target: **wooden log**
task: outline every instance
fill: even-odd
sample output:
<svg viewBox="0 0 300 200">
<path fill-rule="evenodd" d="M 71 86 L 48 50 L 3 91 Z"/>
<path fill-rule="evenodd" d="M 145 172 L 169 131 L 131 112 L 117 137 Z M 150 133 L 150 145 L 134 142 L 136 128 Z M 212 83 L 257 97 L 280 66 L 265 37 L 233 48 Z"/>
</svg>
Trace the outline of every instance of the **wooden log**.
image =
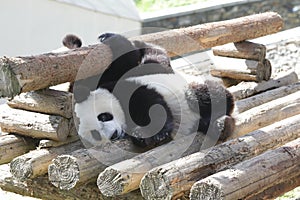
<svg viewBox="0 0 300 200">
<path fill-rule="evenodd" d="M 300 136 L 300 115 L 299 115 L 286 119 L 250 133 L 242 137 L 225 142 L 211 148 L 206 151 L 202 151 L 171 162 L 148 171 L 141 181 L 140 185 L 141 193 L 145 199 L 179 199 L 188 192 L 193 184 L 200 179 L 238 163 L 260 154 L 265 151 L 278 147 Z"/>
<path fill-rule="evenodd" d="M 270 81 L 264 81 L 260 83 L 252 82 L 242 82 L 235 86 L 229 87 L 228 90 L 232 93 L 236 100 L 246 98 L 258 93 L 263 92 L 267 90 L 277 88 L 279 87 L 289 85 L 298 82 L 298 77 L 296 73 L 294 72 L 290 72 L 292 73 L 285 74 L 281 74 L 278 78 L 269 80 Z"/>
<path fill-rule="evenodd" d="M 46 200 L 64 200 L 68 199 L 77 200 L 87 199 L 92 200 L 109 200 L 106 198 L 101 194 L 100 194 L 98 189 L 95 183 L 91 183 L 80 186 L 70 190 L 61 190 L 53 186 L 49 181 L 47 175 L 37 177 L 37 178 L 27 180 L 26 182 L 17 180 L 13 177 L 9 171 L 9 165 L 5 164 L 6 165 L 0 165 L 0 187 L 4 190 L 9 191 L 23 195 L 30 196 Z M 139 191 L 137 191 L 121 197 L 118 197 L 119 200 L 140 200 L 141 198 Z"/>
<path fill-rule="evenodd" d="M 244 112 L 239 114 L 235 119 L 236 126 L 234 132 L 230 136 L 230 138 L 235 138 L 243 135 L 252 131 L 263 127 L 269 125 L 273 123 L 295 115 L 300 114 L 300 91 L 299 91 L 286 96 L 269 102 L 253 108 Z"/>
<path fill-rule="evenodd" d="M 287 180 L 291 177 L 300 175 L 300 138 L 288 143 L 281 147 L 271 151 L 269 151 L 251 159 L 238 164 L 230 169 L 214 174 L 195 183 L 191 189 L 190 200 L 198 199 L 196 200 L 207 199 L 220 199 L 224 200 L 239 199 L 246 199 L 259 193 L 268 187 L 273 186 L 284 180 Z"/>
<path fill-rule="evenodd" d="M 80 79 L 92 76 L 103 72 L 107 66 L 111 63 L 112 56 L 111 49 L 103 44 L 80 48 L 63 53 L 57 54 L 53 53 L 27 57 L 22 57 L 12 58 L 4 57 L 0 58 L 0 96 L 11 97 L 21 93 L 44 88 L 66 82 L 73 82 L 76 78 Z M 225 44 L 231 42 L 236 42 L 259 37 L 278 32 L 283 26 L 283 19 L 276 13 L 270 12 L 224 21 L 204 24 L 186 28 L 178 29 L 140 36 L 131 39 L 136 40 L 141 40 L 159 45 L 165 48 L 169 53 L 169 55 L 181 55 L 193 51 L 205 49 L 215 46 Z"/>
<path fill-rule="evenodd" d="M 243 41 L 241 42 L 231 43 L 215 47 L 212 48 L 213 54 L 216 56 L 221 56 L 235 58 L 249 59 L 252 60 L 261 61 L 261 62 L 265 59 L 266 55 L 266 49 L 265 45 L 251 42 L 249 41 Z"/>
<path fill-rule="evenodd" d="M 203 141 L 203 136 L 200 134 L 195 137 L 202 138 L 202 139 L 197 139 L 198 143 L 191 144 L 191 141 L 195 136 L 187 137 L 180 138 L 169 143 L 156 148 L 134 157 L 131 159 L 125 160 L 109 167 L 104 170 L 98 177 L 97 184 L 101 193 L 107 196 L 113 196 L 125 194 L 131 191 L 135 190 L 139 188 L 140 181 L 146 172 L 153 168 L 171 161 L 198 151 L 201 146 L 201 142 Z M 185 150 L 189 147 L 188 151 Z"/>
<path fill-rule="evenodd" d="M 36 177 L 47 173 L 48 169 L 48 165 L 51 164 L 52 160 L 58 156 L 62 154 L 64 154 L 75 151 L 83 146 L 81 142 L 79 140 L 78 142 L 70 143 L 70 144 L 59 147 L 55 147 L 44 149 L 39 149 L 31 151 L 12 160 L 10 164 L 10 171 L 15 178 L 19 180 L 23 181 L 30 178 L 31 179 Z"/>
<path fill-rule="evenodd" d="M 31 111 L 48 114 L 54 115 L 58 115 L 67 118 L 71 118 L 72 116 L 72 94 L 67 92 L 60 91 L 48 89 L 36 91 L 33 92 L 23 93 L 15 97 L 10 101 L 7 102 L 8 105 L 13 108 L 21 109 Z"/>
<path fill-rule="evenodd" d="M 69 120 L 65 118 L 59 116 L 53 115 L 48 115 L 34 112 L 15 109 L 10 108 L 6 105 L 1 105 L 0 118 L 0 125 L 2 130 L 6 132 L 13 133 L 17 133 L 22 135 L 29 136 L 35 138 L 46 138 L 58 141 L 65 141 L 70 132 L 69 127 Z"/>
<path fill-rule="evenodd" d="M 293 177 L 289 177 L 289 179 L 272 186 L 268 188 L 262 192 L 259 193 L 247 198 L 247 200 L 254 200 L 261 199 L 265 200 L 270 199 L 274 199 L 290 191 L 299 186 L 300 186 L 300 175 Z"/>
<path fill-rule="evenodd" d="M 268 102 L 276 99 L 281 98 L 288 95 L 300 90 L 300 82 L 291 85 L 285 86 L 284 86 L 258 94 L 248 98 L 237 101 L 235 103 L 234 115 L 236 115 L 250 109 Z"/>
<path fill-rule="evenodd" d="M 8 163 L 9 162 L 16 157 L 21 155 L 27 152 L 36 148 L 36 146 L 33 140 L 29 138 L 21 137 L 23 136 L 11 135 L 2 135 L 4 136 L 0 136 L 0 164 Z"/>
<path fill-rule="evenodd" d="M 113 143 L 107 143 L 100 146 L 94 147 L 88 149 L 84 148 L 79 149 L 73 152 L 59 156 L 55 158 L 48 168 L 48 173 L 50 182 L 55 186 L 63 190 L 69 190 L 75 187 L 84 183 L 89 182 L 96 181 L 98 174 L 102 171 L 108 166 L 121 161 L 132 157 L 136 155 L 136 150 L 131 141 L 125 140 L 120 140 Z"/>
<path fill-rule="evenodd" d="M 72 143 L 79 140 L 80 138 L 77 136 L 68 136 L 66 140 L 64 141 L 57 141 L 46 139 L 40 140 L 39 143 L 38 148 L 42 148 L 57 147 L 68 144 Z"/>
<path fill-rule="evenodd" d="M 263 62 L 252 60 L 240 59 L 230 58 L 218 57 L 214 57 L 213 60 L 215 67 L 210 70 L 211 75 L 216 77 L 225 78 L 229 78 L 238 80 L 251 81 L 260 82 L 263 80 L 269 80 L 271 75 L 270 73 L 271 69 L 271 65 L 264 65 Z"/>
</svg>

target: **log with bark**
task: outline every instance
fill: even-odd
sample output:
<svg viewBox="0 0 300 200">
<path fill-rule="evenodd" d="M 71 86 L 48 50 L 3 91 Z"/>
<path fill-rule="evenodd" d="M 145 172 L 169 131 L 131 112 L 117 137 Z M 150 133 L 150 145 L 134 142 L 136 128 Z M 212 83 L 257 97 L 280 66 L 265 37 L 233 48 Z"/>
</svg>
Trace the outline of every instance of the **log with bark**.
<svg viewBox="0 0 300 200">
<path fill-rule="evenodd" d="M 235 121 L 236 127 L 234 131 L 230 136 L 230 138 L 236 138 L 252 131 L 263 127 L 286 118 L 299 114 L 300 114 L 300 91 L 296 92 L 281 98 L 274 100 L 253 108 L 242 113 L 235 117 Z"/>
<path fill-rule="evenodd" d="M 109 200 L 100 194 L 98 189 L 95 183 L 91 183 L 80 186 L 70 190 L 61 190 L 53 186 L 49 181 L 47 175 L 37 177 L 33 179 L 30 179 L 25 182 L 14 179 L 9 170 L 9 164 L 0 165 L 0 187 L 4 190 L 16 193 L 23 195 L 30 196 L 42 199 L 49 200 L 64 200 L 68 199 L 77 200 L 87 199 L 92 200 Z M 120 200 L 139 200 L 142 198 L 139 191 L 117 198 Z"/>
<path fill-rule="evenodd" d="M 214 66 L 210 71 L 210 75 L 221 78 L 227 78 L 234 79 L 240 81 L 251 81 L 260 82 L 264 80 L 267 81 L 270 79 L 271 75 L 271 71 L 272 71 L 270 63 L 268 60 L 260 61 L 241 59 L 229 58 L 219 57 L 218 56 L 213 58 Z"/>
<path fill-rule="evenodd" d="M 254 200 L 261 199 L 263 200 L 274 199 L 277 197 L 281 196 L 299 186 L 300 186 L 300 175 L 297 175 L 293 177 L 289 177 L 289 179 L 283 181 L 275 185 L 273 185 L 270 187 L 259 193 L 247 198 L 247 200 Z"/>
<path fill-rule="evenodd" d="M 262 62 L 265 59 L 266 55 L 266 49 L 265 45 L 251 42 L 249 41 L 243 41 L 241 42 L 231 43 L 215 47 L 212 48 L 213 54 L 216 56 L 221 56 L 235 58 L 240 58 L 245 59 L 254 60 Z"/>
<path fill-rule="evenodd" d="M 48 173 L 50 182 L 55 186 L 63 190 L 68 190 L 84 183 L 89 182 L 96 181 L 98 174 L 102 171 L 108 166 L 121 161 L 132 157 L 136 155 L 138 151 L 131 141 L 127 140 L 120 140 L 113 143 L 106 143 L 102 145 L 86 149 L 87 148 L 82 148 L 68 154 L 64 154 L 55 158 L 48 168 Z"/>
<path fill-rule="evenodd" d="M 13 109 L 8 106 L 4 104 L 0 106 L 1 107 L 0 116 L 0 126 L 3 131 L 11 133 L 17 133 L 21 135 L 29 136 L 35 138 L 46 138 L 58 141 L 62 141 L 66 140 L 67 136 L 69 135 L 70 129 L 69 124 L 69 120 L 63 117 L 55 115 L 50 115 L 44 114 L 28 111 L 17 109 Z"/>
<path fill-rule="evenodd" d="M 288 180 L 293 177 L 300 175 L 300 138 L 297 139 L 282 146 L 274 150 L 266 152 L 256 157 L 242 162 L 227 170 L 214 174 L 195 183 L 192 187 L 190 197 L 191 200 L 212 199 L 218 200 L 247 199 L 252 197 L 262 192 L 266 189 L 279 183 Z"/>
<path fill-rule="evenodd" d="M 21 93 L 44 88 L 66 82 L 74 82 L 74 80 L 89 77 L 104 71 L 107 66 L 112 62 L 112 54 L 110 48 L 103 44 L 99 44 L 91 46 L 79 48 L 68 52 L 56 54 L 52 53 L 34 56 L 13 58 L 5 57 L 0 58 L 0 96 L 11 97 Z M 251 39 L 278 32 L 283 26 L 283 19 L 276 13 L 270 12 L 243 17 L 225 21 L 209 23 L 195 26 L 139 36 L 131 39 L 134 40 L 141 40 L 159 45 L 163 47 L 168 51 L 170 56 L 176 55 L 180 55 L 194 51 L 206 49 L 214 46 L 221 45 L 232 42 L 239 42 L 247 39 Z"/>
<path fill-rule="evenodd" d="M 236 115 L 250 109 L 276 99 L 281 98 L 288 95 L 298 91 L 300 91 L 300 82 L 291 85 L 285 86 L 284 86 L 271 90 L 252 96 L 245 99 L 241 99 L 241 100 L 235 102 L 234 113 L 233 115 Z"/>
<path fill-rule="evenodd" d="M 10 171 L 15 178 L 22 181 L 30 178 L 34 178 L 41 175 L 46 174 L 48 170 L 48 165 L 51 164 L 51 161 L 58 156 L 62 154 L 64 154 L 75 151 L 83 146 L 81 142 L 79 140 L 78 142 L 70 143 L 70 144 L 59 147 L 55 147 L 51 148 L 39 149 L 31 151 L 23 155 L 17 157 L 12 160 L 10 164 Z"/>
<path fill-rule="evenodd" d="M 46 114 L 57 115 L 67 118 L 71 118 L 72 116 L 72 94 L 67 92 L 60 91 L 49 89 L 44 89 L 46 90 L 32 91 L 34 92 L 23 93 L 15 97 L 11 100 L 7 102 L 8 105 L 13 108 L 21 109 L 36 112 L 42 113 Z"/>
<path fill-rule="evenodd" d="M 9 162 L 16 157 L 28 152 L 29 151 L 35 149 L 36 147 L 35 141 L 30 138 L 20 136 L 16 135 L 1 135 L 0 138 L 0 164 L 8 163 Z"/>
<path fill-rule="evenodd" d="M 240 162 L 260 154 L 263 152 L 280 146 L 299 137 L 300 135 L 300 115 L 298 115 L 293 117 L 286 119 L 250 133 L 242 137 L 225 142 L 211 148 L 206 151 L 202 151 L 155 168 L 145 174 L 140 184 L 141 193 L 145 199 L 167 199 L 176 198 L 180 199 L 184 195 L 188 194 L 191 187 L 194 183 L 200 179 L 208 176 Z"/>
<path fill-rule="evenodd" d="M 80 139 L 79 136 L 68 136 L 66 140 L 64 141 L 57 141 L 46 139 L 40 140 L 39 143 L 38 148 L 42 148 L 57 147 L 71 143 L 72 143 L 79 140 Z"/>
<path fill-rule="evenodd" d="M 132 158 L 115 164 L 107 168 L 101 173 L 99 175 L 97 180 L 97 184 L 101 193 L 107 196 L 115 196 L 124 194 L 134 190 L 138 189 L 141 179 L 145 173 L 153 168 L 181 157 L 184 155 L 188 155 L 196 152 L 200 149 L 203 139 L 203 135 L 201 134 L 194 135 L 195 134 L 183 137 L 170 142 L 167 144 L 158 147 L 144 153 L 136 156 Z M 197 141 L 197 142 L 192 144 L 193 141 Z"/>
<path fill-rule="evenodd" d="M 292 72 L 287 74 L 282 74 L 275 79 L 272 79 L 268 81 L 264 81 L 260 83 L 252 82 L 242 82 L 235 86 L 229 87 L 228 90 L 232 93 L 236 100 L 238 100 L 249 97 L 255 94 L 260 93 L 265 91 L 283 86 L 289 85 L 298 82 L 298 77 L 296 73 Z"/>
</svg>

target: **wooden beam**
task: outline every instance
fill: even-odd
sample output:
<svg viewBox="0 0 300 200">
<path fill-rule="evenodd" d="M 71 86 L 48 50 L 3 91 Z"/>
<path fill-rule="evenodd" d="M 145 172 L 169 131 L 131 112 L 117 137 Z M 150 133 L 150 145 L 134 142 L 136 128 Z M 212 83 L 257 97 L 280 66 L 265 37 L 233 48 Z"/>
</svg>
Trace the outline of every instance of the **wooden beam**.
<svg viewBox="0 0 300 200">
<path fill-rule="evenodd" d="M 21 155 L 27 152 L 36 148 L 36 146 L 33 140 L 29 138 L 24 137 L 15 135 L 1 135 L 0 138 L 0 164 L 8 163 L 9 162 L 16 157 Z"/>
<path fill-rule="evenodd" d="M 278 77 L 276 79 L 272 79 L 268 81 L 264 81 L 260 83 L 252 82 L 242 82 L 235 86 L 229 87 L 228 90 L 232 93 L 236 100 L 238 100 L 249 97 L 255 94 L 263 92 L 267 90 L 277 88 L 283 86 L 289 85 L 298 82 L 298 77 L 296 73 L 292 72 L 287 74 L 282 74 Z"/>
<path fill-rule="evenodd" d="M 72 82 L 76 79 L 80 79 L 92 76 L 99 73 L 103 72 L 112 60 L 112 54 L 110 48 L 103 44 L 99 44 L 73 50 L 63 53 L 56 54 L 52 53 L 26 57 L 18 57 L 14 58 L 4 57 L 0 58 L 0 97 L 12 97 L 23 92 L 41 89 L 51 86 L 66 82 Z M 179 55 L 193 51 L 206 49 L 214 46 L 221 45 L 232 42 L 238 42 L 243 40 L 256 38 L 278 32 L 283 26 L 283 20 L 277 13 L 271 12 L 238 18 L 226 21 L 203 24 L 195 26 L 167 31 L 135 37 L 131 40 L 141 40 L 162 46 L 168 51 L 170 56 Z"/>
<path fill-rule="evenodd" d="M 252 132 L 244 136 L 226 142 L 213 147 L 205 151 L 198 152 L 189 156 L 179 159 L 153 169 L 145 174 L 140 184 L 141 193 L 145 199 L 180 199 L 183 195 L 188 194 L 191 187 L 195 182 L 212 174 L 245 160 L 260 154 L 265 151 L 278 147 L 300 136 L 300 115 L 297 115 Z"/>
<path fill-rule="evenodd" d="M 59 188 L 63 190 L 68 190 L 78 186 L 84 183 L 89 182 L 96 181 L 98 174 L 102 171 L 108 166 L 126 159 L 128 159 L 136 155 L 136 150 L 134 145 L 128 140 L 120 140 L 113 143 L 107 143 L 96 147 L 88 148 L 90 149 L 82 148 L 77 150 L 57 157 L 53 161 L 48 168 L 48 172 L 49 180 L 54 186 Z"/>
<path fill-rule="evenodd" d="M 233 79 L 241 81 L 251 81 L 260 82 L 264 80 L 268 81 L 270 79 L 271 73 L 271 65 L 264 65 L 264 62 L 252 60 L 243 59 L 229 58 L 219 57 L 215 57 L 213 58 L 214 66 L 210 71 L 211 75 L 216 77 Z"/>
<path fill-rule="evenodd" d="M 190 197 L 191 200 L 214 199 L 219 200 L 246 199 L 255 195 L 263 191 L 269 187 L 276 185 L 281 182 L 287 180 L 291 177 L 294 177 L 300 175 L 299 165 L 300 161 L 300 138 L 286 144 L 281 147 L 271 151 L 266 152 L 258 156 L 240 163 L 230 169 L 219 172 L 197 182 L 192 187 Z"/>
<path fill-rule="evenodd" d="M 299 82 L 297 83 L 286 86 L 284 86 L 274 89 L 255 95 L 254 96 L 243 99 L 240 100 L 235 102 L 234 115 L 236 115 L 250 109 L 263 104 L 279 98 L 281 98 L 288 95 L 300 90 L 300 84 Z"/>
<path fill-rule="evenodd" d="M 247 59 L 252 60 L 261 61 L 261 62 L 265 59 L 266 53 L 266 49 L 265 45 L 251 42 L 249 41 L 243 41 L 241 42 L 231 43 L 215 47 L 212 48 L 213 53 L 215 56 L 219 56 L 235 58 Z"/>
<path fill-rule="evenodd" d="M 67 92 L 59 91 L 50 89 L 47 89 L 43 90 L 35 91 L 19 94 L 21 95 L 16 96 L 11 100 L 7 102 L 8 105 L 13 108 L 21 109 L 35 112 L 54 115 L 58 115 L 67 118 L 71 118 L 72 116 L 72 94 Z"/>
<path fill-rule="evenodd" d="M 87 184 L 74 188 L 70 190 L 61 190 L 53 186 L 49 181 L 47 175 L 37 177 L 33 179 L 30 179 L 26 181 L 20 181 L 15 179 L 11 174 L 9 170 L 9 164 L 0 165 L 0 187 L 4 190 L 12 192 L 23 195 L 30 196 L 42 199 L 49 200 L 61 200 L 72 199 L 77 200 L 81 199 L 100 200 L 107 200 L 99 191 L 95 183 L 91 183 Z M 137 191 L 121 197 L 118 197 L 119 200 L 139 200 L 142 198 L 139 191 Z"/>
<path fill-rule="evenodd" d="M 273 123 L 295 115 L 300 114 L 300 91 L 296 92 L 281 98 L 274 100 L 253 108 L 242 113 L 241 113 L 235 117 L 235 122 L 236 126 L 234 132 L 230 136 L 230 138 L 235 138 L 243 135 L 252 131 L 263 127 L 269 125 Z"/>
<path fill-rule="evenodd" d="M 68 136 L 70 131 L 69 124 L 69 120 L 60 116 L 53 115 L 49 115 L 28 111 L 16 109 L 13 109 L 6 105 L 1 105 L 0 118 L 0 126 L 3 131 L 11 133 L 17 133 L 25 136 L 29 136 L 35 138 L 46 138 L 58 141 L 62 141 L 66 140 L 67 136 Z"/>
<path fill-rule="evenodd" d="M 52 160 L 58 156 L 62 154 L 64 154 L 75 151 L 83 146 L 81 142 L 79 140 L 78 142 L 70 143 L 70 144 L 59 147 L 55 147 L 42 149 L 38 149 L 17 157 L 12 160 L 10 164 L 10 171 L 15 178 L 19 180 L 23 181 L 30 178 L 34 178 L 38 176 L 46 174 L 48 170 L 48 165 L 51 164 Z"/>
<path fill-rule="evenodd" d="M 179 138 L 168 143 L 136 156 L 132 158 L 115 164 L 107 168 L 102 172 L 98 175 L 97 184 L 99 189 L 103 195 L 108 196 L 115 196 L 124 194 L 134 190 L 138 189 L 141 179 L 145 173 L 153 168 L 179 158 L 184 155 L 188 155 L 193 153 L 199 151 L 203 138 L 202 134 L 192 135 Z M 196 140 L 196 143 L 191 143 Z"/>
</svg>

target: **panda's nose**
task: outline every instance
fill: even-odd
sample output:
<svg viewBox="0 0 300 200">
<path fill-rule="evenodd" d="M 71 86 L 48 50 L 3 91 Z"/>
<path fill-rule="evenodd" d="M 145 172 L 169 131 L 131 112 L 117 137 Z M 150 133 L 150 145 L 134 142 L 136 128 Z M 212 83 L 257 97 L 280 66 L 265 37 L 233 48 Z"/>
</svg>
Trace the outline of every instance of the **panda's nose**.
<svg viewBox="0 0 300 200">
<path fill-rule="evenodd" d="M 116 130 L 111 137 L 111 140 L 115 140 L 119 138 L 118 131 Z"/>
</svg>

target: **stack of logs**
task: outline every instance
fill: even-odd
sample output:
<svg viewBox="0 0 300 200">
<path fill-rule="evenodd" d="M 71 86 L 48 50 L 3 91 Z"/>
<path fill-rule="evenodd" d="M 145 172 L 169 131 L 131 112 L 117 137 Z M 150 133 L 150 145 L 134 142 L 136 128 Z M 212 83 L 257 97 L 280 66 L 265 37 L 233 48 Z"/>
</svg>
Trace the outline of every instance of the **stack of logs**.
<svg viewBox="0 0 300 200">
<path fill-rule="evenodd" d="M 237 99 L 234 113 L 236 128 L 232 135 L 232 139 L 205 150 L 199 151 L 202 138 L 195 142 L 180 158 L 174 157 L 178 151 L 183 151 L 181 143 L 187 142 L 185 137 L 137 155 L 132 154 L 124 156 L 116 149 L 115 144 L 124 149 L 134 148 L 128 141 L 120 141 L 100 147 L 84 148 L 77 135 L 72 116 L 72 94 L 43 88 L 75 79 L 73 72 L 66 76 L 39 76 L 40 70 L 47 70 L 58 74 L 65 71 L 65 66 L 78 72 L 83 60 L 89 56 L 104 55 L 103 60 L 92 59 L 86 63 L 88 67 L 94 66 L 99 71 L 105 69 L 111 58 L 111 53 L 107 46 L 101 45 L 82 48 L 60 54 L 46 54 L 34 57 L 12 58 L 0 58 L 0 73 L 4 79 L 0 80 L 0 95 L 13 96 L 8 105 L 1 105 L 0 124 L 2 131 L 10 133 L 0 135 L 0 187 L 5 190 L 46 199 L 104 199 L 108 196 L 120 199 L 160 199 L 182 199 L 189 195 L 189 199 L 250 199 L 273 198 L 300 185 L 300 138 L 300 92 L 300 83 L 296 74 L 292 72 L 267 81 L 255 79 L 249 82 L 243 82 L 228 88 Z M 172 56 L 175 52 L 183 53 L 233 42 L 238 42 L 277 32 L 282 26 L 282 19 L 275 13 L 264 13 L 247 17 L 177 30 L 158 33 L 151 35 L 141 36 L 141 40 L 158 44 L 166 48 Z M 202 45 L 191 43 L 174 46 L 174 41 L 183 41 L 187 33 Z M 103 149 L 110 154 L 104 165 L 95 155 Z M 84 68 L 85 76 L 94 73 Z M 263 55 L 257 66 L 265 60 Z M 253 71 L 247 75 L 254 77 Z M 262 79 L 266 79 L 265 74 Z"/>
<path fill-rule="evenodd" d="M 232 43 L 212 48 L 213 53 L 216 57 L 213 58 L 214 64 L 214 68 L 209 71 L 214 76 L 219 77 L 223 79 L 225 83 L 237 83 L 243 81 L 251 81 L 260 82 L 264 80 L 267 81 L 270 79 L 272 70 L 270 61 L 266 57 L 266 48 L 264 45 L 246 41 Z"/>
</svg>

